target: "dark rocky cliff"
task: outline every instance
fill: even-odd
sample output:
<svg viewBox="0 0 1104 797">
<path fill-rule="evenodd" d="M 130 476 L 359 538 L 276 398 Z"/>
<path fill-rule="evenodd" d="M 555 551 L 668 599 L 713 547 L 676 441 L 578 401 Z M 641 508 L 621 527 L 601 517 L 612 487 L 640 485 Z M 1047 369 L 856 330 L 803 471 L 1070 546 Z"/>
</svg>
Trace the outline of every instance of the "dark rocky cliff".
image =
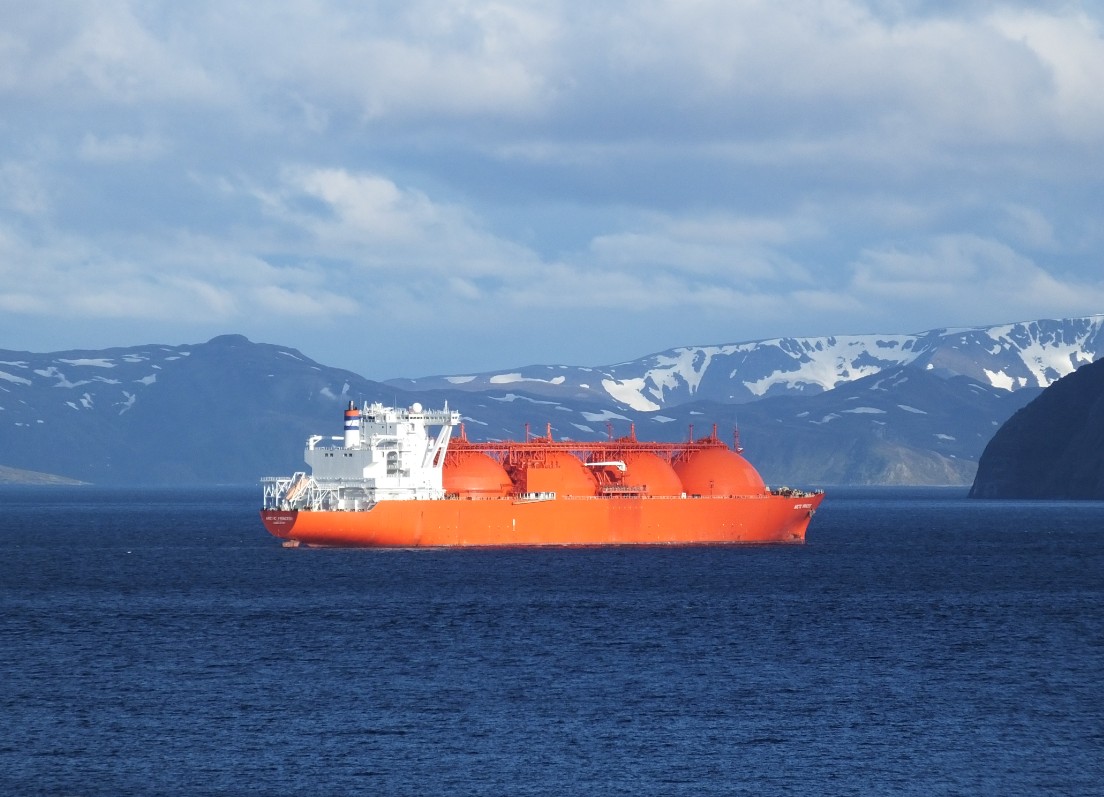
<svg viewBox="0 0 1104 797">
<path fill-rule="evenodd" d="M 998 431 L 983 452 L 970 496 L 981 498 L 1104 499 L 1104 360 L 1083 367 L 1047 387 L 1036 399 L 1013 415 Z"/>
</svg>

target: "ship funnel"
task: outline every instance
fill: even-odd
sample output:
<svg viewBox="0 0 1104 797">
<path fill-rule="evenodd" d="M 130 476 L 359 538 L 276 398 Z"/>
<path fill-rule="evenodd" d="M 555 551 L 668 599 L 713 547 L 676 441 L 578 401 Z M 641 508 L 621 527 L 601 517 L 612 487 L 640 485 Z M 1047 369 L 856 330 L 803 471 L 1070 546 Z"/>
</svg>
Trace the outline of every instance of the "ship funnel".
<svg viewBox="0 0 1104 797">
<path fill-rule="evenodd" d="M 361 439 L 361 413 L 357 408 L 354 401 L 350 401 L 349 405 L 344 414 L 344 447 L 347 449 L 360 447 Z"/>
</svg>

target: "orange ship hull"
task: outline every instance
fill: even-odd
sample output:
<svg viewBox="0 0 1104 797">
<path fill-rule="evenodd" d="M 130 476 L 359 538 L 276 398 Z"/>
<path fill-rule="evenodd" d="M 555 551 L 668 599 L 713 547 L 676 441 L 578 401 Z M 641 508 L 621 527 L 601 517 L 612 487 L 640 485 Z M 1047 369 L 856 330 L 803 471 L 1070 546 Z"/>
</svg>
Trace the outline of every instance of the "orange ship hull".
<svg viewBox="0 0 1104 797">
<path fill-rule="evenodd" d="M 261 518 L 267 530 L 277 538 L 313 546 L 374 547 L 565 546 L 659 544 L 803 543 L 808 523 L 823 498 L 823 493 L 787 496 L 771 494 L 733 497 L 567 497 L 539 500 L 511 498 L 380 501 L 372 509 L 357 511 L 261 510 Z"/>
</svg>

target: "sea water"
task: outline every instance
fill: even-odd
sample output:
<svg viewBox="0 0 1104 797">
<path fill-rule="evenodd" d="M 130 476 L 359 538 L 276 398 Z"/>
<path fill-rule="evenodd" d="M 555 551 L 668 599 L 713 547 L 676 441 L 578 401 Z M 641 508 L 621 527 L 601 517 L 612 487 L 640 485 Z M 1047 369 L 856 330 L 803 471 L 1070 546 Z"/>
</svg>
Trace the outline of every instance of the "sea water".
<svg viewBox="0 0 1104 797">
<path fill-rule="evenodd" d="M 1104 503 L 970 501 L 961 490 L 831 490 L 803 546 L 677 547 L 394 551 L 285 549 L 264 531 L 257 516 L 260 490 L 130 491 L 87 488 L 4 488 L 0 532 L 0 793 L 26 795 L 446 794 L 451 795 L 923 795 L 1102 794 L 1104 766 Z"/>
</svg>

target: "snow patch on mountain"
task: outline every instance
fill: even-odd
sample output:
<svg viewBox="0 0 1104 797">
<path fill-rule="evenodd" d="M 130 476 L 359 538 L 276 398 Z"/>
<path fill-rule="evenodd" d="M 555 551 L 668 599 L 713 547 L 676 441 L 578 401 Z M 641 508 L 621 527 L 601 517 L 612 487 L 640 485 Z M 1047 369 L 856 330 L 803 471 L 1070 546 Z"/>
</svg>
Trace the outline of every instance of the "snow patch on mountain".
<svg viewBox="0 0 1104 797">
<path fill-rule="evenodd" d="M 502 402 L 506 402 L 523 401 L 535 404 L 554 405 L 559 403 L 555 401 L 541 401 L 528 396 L 519 395 L 512 393 L 508 393 L 500 397 L 496 396 L 487 396 L 492 400 Z"/>
<path fill-rule="evenodd" d="M 1073 372 L 1078 367 L 1091 361 L 1091 359 L 1085 358 L 1081 346 L 1077 344 L 1056 344 L 1047 346 L 1033 340 L 1030 345 L 1020 349 L 1020 356 L 1035 378 L 1035 384 L 1040 387 L 1045 387 L 1054 381 Z"/>
<path fill-rule="evenodd" d="M 626 405 L 637 411 L 648 411 L 659 410 L 661 406 L 643 395 L 647 380 L 646 376 L 622 381 L 611 379 L 602 380 L 602 385 L 605 390 L 614 400 Z"/>
<path fill-rule="evenodd" d="M 670 353 L 655 355 L 656 367 L 648 371 L 644 379 L 653 384 L 649 391 L 655 398 L 662 401 L 666 392 L 684 385 L 690 394 L 696 393 L 702 379 L 715 354 L 728 353 L 725 347 L 677 348 Z"/>
<path fill-rule="evenodd" d="M 813 385 L 828 391 L 842 383 L 878 373 L 888 367 L 910 363 L 916 359 L 917 353 L 908 349 L 913 336 L 877 336 L 872 341 L 871 336 L 836 336 L 832 337 L 801 339 L 778 339 L 761 342 L 760 346 L 777 348 L 791 359 L 791 368 L 777 370 L 757 380 L 744 382 L 746 386 L 755 396 L 764 396 L 772 387 L 781 386 L 791 390 Z M 872 348 L 876 350 L 876 356 L 870 352 Z"/>
<path fill-rule="evenodd" d="M 628 421 L 630 419 L 623 415 L 607 410 L 597 413 L 582 411 L 580 414 L 588 421 L 593 423 L 616 419 Z"/>
<path fill-rule="evenodd" d="M 59 361 L 70 365 L 77 366 L 112 368 L 117 367 L 114 362 L 105 358 L 92 358 L 70 359 L 59 358 Z"/>
<path fill-rule="evenodd" d="M 1031 385 L 1045 387 L 1083 365 L 1088 364 L 1099 358 L 1104 316 L 1092 316 L 1083 319 L 1045 320 L 995 326 L 984 330 L 1000 355 L 1016 355 L 1034 381 L 1023 380 L 1021 386 Z"/>
<path fill-rule="evenodd" d="M 2 379 L 17 384 L 30 385 L 32 384 L 31 380 L 2 371 L 0 371 L 0 379 Z"/>
<path fill-rule="evenodd" d="M 565 381 L 566 377 L 561 375 L 550 379 L 544 379 L 531 377 L 527 377 L 515 372 L 516 373 L 500 374 L 492 376 L 488 380 L 490 384 L 509 384 L 523 382 L 528 382 L 541 383 L 553 385 L 562 385 Z M 461 384 L 464 382 L 453 382 L 453 384 Z"/>
<path fill-rule="evenodd" d="M 991 385 L 998 388 L 1011 391 L 1020 386 L 1023 381 L 1016 379 L 1001 371 L 991 371 L 988 369 L 983 369 L 984 374 L 988 379 Z"/>
<path fill-rule="evenodd" d="M 58 388 L 72 388 L 90 384 L 92 380 L 79 380 L 75 382 L 70 382 L 64 374 L 55 366 L 50 366 L 43 369 L 35 369 L 33 373 L 47 379 L 56 379 L 57 381 L 54 386 Z"/>
</svg>

